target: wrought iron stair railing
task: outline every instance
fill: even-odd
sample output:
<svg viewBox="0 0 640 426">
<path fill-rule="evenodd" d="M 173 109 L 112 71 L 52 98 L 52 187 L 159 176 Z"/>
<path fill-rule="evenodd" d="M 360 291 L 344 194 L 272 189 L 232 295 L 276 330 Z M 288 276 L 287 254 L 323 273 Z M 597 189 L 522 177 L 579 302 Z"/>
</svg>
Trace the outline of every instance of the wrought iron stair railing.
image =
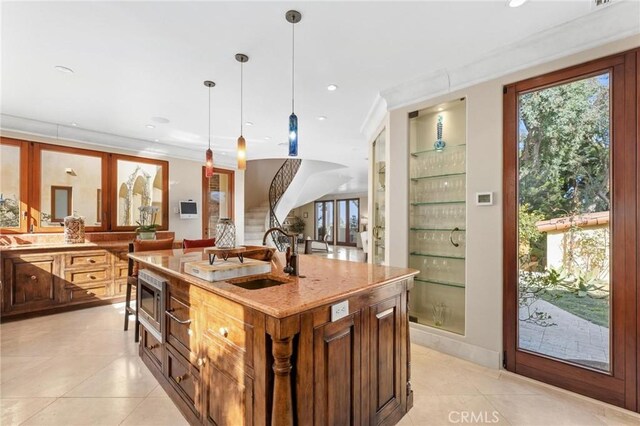
<svg viewBox="0 0 640 426">
<path fill-rule="evenodd" d="M 289 187 L 300 167 L 302 159 L 287 159 L 282 165 L 275 175 L 271 183 L 269 191 L 269 227 L 282 227 L 275 214 L 275 210 L 280 200 Z M 280 232 L 275 232 L 271 234 L 278 251 L 285 251 L 289 243 L 289 239 Z"/>
</svg>

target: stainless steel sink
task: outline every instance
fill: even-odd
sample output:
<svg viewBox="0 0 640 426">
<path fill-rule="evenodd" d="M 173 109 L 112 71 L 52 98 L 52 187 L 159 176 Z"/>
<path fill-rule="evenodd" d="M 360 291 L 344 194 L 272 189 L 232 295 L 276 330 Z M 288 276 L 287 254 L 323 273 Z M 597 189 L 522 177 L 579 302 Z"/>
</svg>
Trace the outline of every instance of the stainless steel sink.
<svg viewBox="0 0 640 426">
<path fill-rule="evenodd" d="M 246 280 L 235 282 L 229 282 L 232 284 L 239 287 L 250 290 L 255 290 L 267 288 L 276 286 L 287 283 L 287 281 L 279 280 L 274 279 L 270 278 L 261 277 L 253 280 Z"/>
</svg>

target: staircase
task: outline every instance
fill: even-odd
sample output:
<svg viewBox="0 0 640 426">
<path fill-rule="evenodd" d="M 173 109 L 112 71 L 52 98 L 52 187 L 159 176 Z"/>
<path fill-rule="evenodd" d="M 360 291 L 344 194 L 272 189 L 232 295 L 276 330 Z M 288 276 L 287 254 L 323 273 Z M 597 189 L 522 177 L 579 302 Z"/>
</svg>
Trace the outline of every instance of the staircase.
<svg viewBox="0 0 640 426">
<path fill-rule="evenodd" d="M 264 233 L 266 230 L 265 225 L 267 216 L 269 212 L 269 205 L 267 201 L 259 206 L 251 208 L 245 212 L 245 245 L 262 245 L 262 241 Z"/>
</svg>

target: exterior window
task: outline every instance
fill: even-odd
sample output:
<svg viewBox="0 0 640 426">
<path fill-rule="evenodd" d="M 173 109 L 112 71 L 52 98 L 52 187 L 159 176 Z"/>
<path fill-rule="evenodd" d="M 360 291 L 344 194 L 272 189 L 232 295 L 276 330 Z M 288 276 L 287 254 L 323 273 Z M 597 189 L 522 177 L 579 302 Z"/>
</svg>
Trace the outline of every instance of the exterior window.
<svg viewBox="0 0 640 426">
<path fill-rule="evenodd" d="M 167 229 L 168 206 L 167 201 L 167 182 L 168 166 L 166 162 L 119 155 L 113 155 L 113 165 L 115 169 L 114 192 L 115 197 L 114 210 L 112 210 L 112 221 L 115 229 L 131 229 L 141 225 L 157 224 L 159 229 Z M 151 214 L 143 214 L 144 207 L 153 207 Z"/>
<path fill-rule="evenodd" d="M 22 149 L 21 144 L 7 144 L 4 140 L 0 147 L 0 229 L 8 231 L 19 232 L 25 226 L 22 212 L 21 202 L 24 202 L 21 187 L 23 183 L 21 177 L 21 157 Z"/>
</svg>

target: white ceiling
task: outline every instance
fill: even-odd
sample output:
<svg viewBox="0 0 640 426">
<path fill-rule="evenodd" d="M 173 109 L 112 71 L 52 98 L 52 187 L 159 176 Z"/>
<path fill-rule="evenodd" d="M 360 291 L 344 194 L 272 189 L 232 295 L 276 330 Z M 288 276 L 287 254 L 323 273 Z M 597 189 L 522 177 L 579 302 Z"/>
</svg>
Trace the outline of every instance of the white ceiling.
<svg viewBox="0 0 640 426">
<path fill-rule="evenodd" d="M 349 192 L 366 190 L 367 139 L 361 131 L 381 93 L 444 69 L 458 69 L 537 34 L 596 12 L 592 0 L 556 1 L 531 0 L 520 8 L 508 8 L 505 0 L 489 1 L 357 2 L 272 2 L 2 2 L 2 56 L 1 97 L 3 114 L 67 126 L 74 121 L 78 128 L 143 140 L 147 149 L 200 159 L 207 142 L 207 91 L 202 82 L 209 78 L 218 84 L 213 90 L 213 144 L 217 155 L 226 154 L 230 164 L 239 130 L 239 65 L 233 55 L 245 52 L 251 59 L 245 66 L 245 120 L 255 124 L 245 128 L 249 159 L 286 157 L 287 147 L 278 144 L 286 141 L 291 98 L 291 27 L 283 16 L 292 7 L 302 12 L 302 22 L 296 25 L 296 111 L 300 125 L 300 157 L 340 163 L 350 167 L 353 180 L 339 190 Z M 67 75 L 53 69 L 60 64 L 76 71 Z M 151 117 L 168 117 L 169 124 L 153 123 Z M 15 130 L 29 131 L 27 124 L 13 124 Z M 334 82 L 340 88 L 330 93 L 325 87 Z M 127 139 L 113 139 L 115 144 L 127 147 Z M 155 129 L 144 127 L 151 122 Z"/>
</svg>

